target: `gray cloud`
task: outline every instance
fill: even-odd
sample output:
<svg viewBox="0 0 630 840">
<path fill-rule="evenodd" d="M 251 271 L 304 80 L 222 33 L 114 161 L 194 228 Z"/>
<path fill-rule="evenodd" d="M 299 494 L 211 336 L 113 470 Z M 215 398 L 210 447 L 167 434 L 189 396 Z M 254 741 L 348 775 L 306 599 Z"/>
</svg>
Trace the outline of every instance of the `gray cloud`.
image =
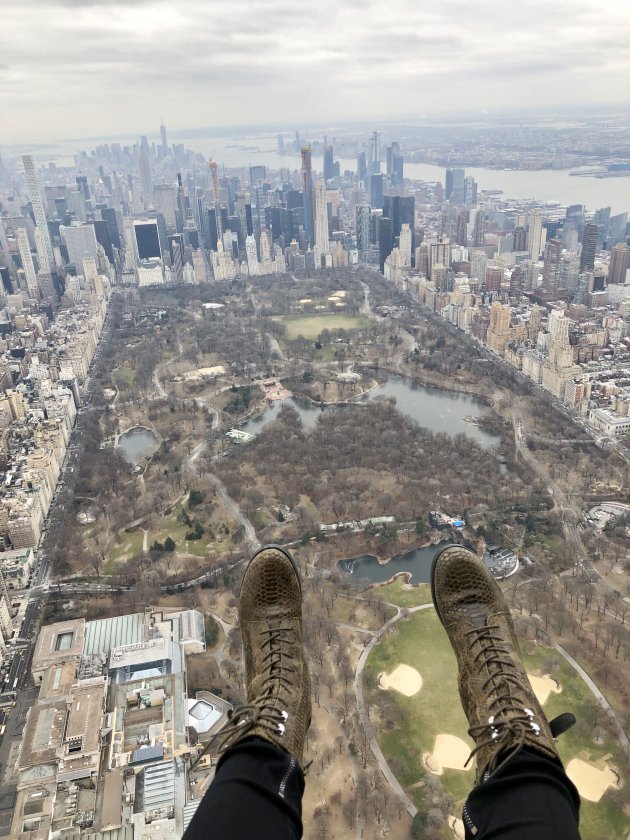
<svg viewBox="0 0 630 840">
<path fill-rule="evenodd" d="M 140 130 L 163 114 L 173 128 L 204 124 L 313 121 L 409 114 L 411 100 L 424 112 L 514 105 L 516 80 L 519 86 L 516 100 L 525 106 L 597 102 L 602 95 L 612 102 L 625 100 L 630 70 L 630 19 L 625 0 L 609 0 L 603 15 L 597 0 L 559 0 L 552 6 L 545 0 L 526 0 L 510 5 L 501 0 L 437 0 L 419 5 L 415 0 L 327 0 L 298 6 L 287 0 L 189 0 L 186 4 L 165 0 L 23 0 L 4 10 L 0 38 L 0 54 L 5 65 L 0 83 L 0 141 L 17 136 L 34 141 L 51 130 L 79 135 Z"/>
</svg>

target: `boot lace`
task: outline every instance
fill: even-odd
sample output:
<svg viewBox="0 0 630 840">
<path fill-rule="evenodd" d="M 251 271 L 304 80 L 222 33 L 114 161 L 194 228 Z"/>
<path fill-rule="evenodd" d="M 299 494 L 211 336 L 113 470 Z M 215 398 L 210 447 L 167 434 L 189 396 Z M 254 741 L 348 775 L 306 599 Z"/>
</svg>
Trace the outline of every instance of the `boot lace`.
<svg viewBox="0 0 630 840">
<path fill-rule="evenodd" d="M 260 648 L 265 654 L 259 659 L 264 675 L 259 695 L 252 703 L 243 705 L 232 712 L 228 723 L 211 741 L 218 751 L 222 752 L 255 728 L 264 730 L 275 742 L 284 735 L 289 714 L 284 706 L 288 706 L 287 698 L 292 686 L 292 675 L 296 670 L 292 649 L 294 641 L 292 628 L 286 627 L 275 627 L 262 631 L 264 638 Z"/>
<path fill-rule="evenodd" d="M 484 774 L 492 775 L 499 771 L 525 744 L 527 734 L 540 734 L 541 727 L 535 720 L 534 712 L 528 708 L 525 698 L 529 692 L 522 679 L 513 672 L 514 664 L 511 644 L 507 644 L 501 634 L 499 624 L 471 629 L 464 634 L 469 646 L 479 645 L 479 650 L 474 658 L 475 665 L 488 668 L 489 675 L 482 687 L 482 693 L 490 695 L 489 709 L 490 713 L 487 723 L 471 727 L 468 731 L 476 744 L 467 761 L 466 766 L 478 752 L 488 747 L 493 746 L 492 758 Z"/>
</svg>

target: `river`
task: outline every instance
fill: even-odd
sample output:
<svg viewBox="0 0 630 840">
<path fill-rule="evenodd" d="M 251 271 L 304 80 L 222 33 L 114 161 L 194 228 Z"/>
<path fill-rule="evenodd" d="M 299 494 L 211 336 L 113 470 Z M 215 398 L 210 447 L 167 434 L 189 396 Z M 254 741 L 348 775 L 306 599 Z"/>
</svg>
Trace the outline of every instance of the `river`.
<svg viewBox="0 0 630 840">
<path fill-rule="evenodd" d="M 543 202 L 556 202 L 566 205 L 582 203 L 590 210 L 610 206 L 613 214 L 630 210 L 630 177 L 597 179 L 593 178 L 572 177 L 569 170 L 543 170 L 539 171 L 501 170 L 466 167 L 466 174 L 475 177 L 480 190 L 503 190 L 502 200 L 531 198 Z M 173 134 L 170 142 L 184 142 L 186 146 L 227 167 L 244 169 L 252 165 L 264 165 L 272 170 L 284 167 L 294 170 L 300 167 L 299 155 L 292 153 L 281 156 L 277 153 L 276 135 L 258 133 L 245 136 L 211 136 L 207 133 L 196 136 L 191 132 L 181 132 L 181 139 Z M 64 140 L 38 148 L 30 146 L 3 147 L 11 154 L 32 152 L 40 162 L 53 161 L 61 166 L 72 165 L 74 155 L 79 149 L 90 150 L 100 143 L 117 141 L 124 145 L 138 142 L 138 136 L 121 136 L 114 138 Z M 405 162 L 404 167 L 405 178 L 444 183 L 445 169 L 434 165 Z M 356 171 L 356 158 L 339 158 L 341 171 Z M 313 161 L 314 169 L 319 172 L 322 166 L 322 157 L 315 157 Z M 150 135 L 150 141 L 158 140 L 157 135 Z M 289 140 L 289 131 L 283 135 Z"/>
</svg>

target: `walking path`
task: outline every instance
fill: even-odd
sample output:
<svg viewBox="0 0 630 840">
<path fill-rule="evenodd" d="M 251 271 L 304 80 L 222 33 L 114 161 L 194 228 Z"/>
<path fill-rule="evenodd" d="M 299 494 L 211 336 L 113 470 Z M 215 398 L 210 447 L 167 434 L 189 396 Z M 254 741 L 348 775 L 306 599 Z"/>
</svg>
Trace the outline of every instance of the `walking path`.
<svg viewBox="0 0 630 840">
<path fill-rule="evenodd" d="M 367 735 L 371 750 L 382 773 L 394 792 L 398 795 L 405 804 L 405 808 L 413 819 L 418 810 L 396 778 L 386 761 L 379 745 L 365 706 L 363 691 L 362 678 L 364 667 L 370 652 L 380 640 L 395 624 L 403 615 L 434 607 L 432 603 L 410 608 L 405 614 L 398 605 L 390 604 L 397 609 L 397 614 L 385 623 L 372 637 L 362 652 L 357 665 L 354 682 L 357 707 L 361 723 Z"/>
</svg>

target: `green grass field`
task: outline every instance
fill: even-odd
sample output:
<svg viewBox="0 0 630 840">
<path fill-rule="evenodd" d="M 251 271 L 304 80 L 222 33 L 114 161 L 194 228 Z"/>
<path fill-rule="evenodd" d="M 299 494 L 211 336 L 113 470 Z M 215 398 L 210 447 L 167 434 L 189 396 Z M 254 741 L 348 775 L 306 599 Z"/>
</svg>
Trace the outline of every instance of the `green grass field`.
<svg viewBox="0 0 630 840">
<path fill-rule="evenodd" d="M 369 325 L 369 320 L 359 315 L 349 315 L 341 313 L 329 313 L 320 315 L 291 318 L 283 318 L 282 322 L 286 329 L 286 339 L 293 340 L 302 335 L 305 339 L 314 340 L 325 329 L 331 330 L 336 329 L 354 330 L 363 328 Z"/>
<path fill-rule="evenodd" d="M 132 384 L 135 378 L 136 374 L 135 370 L 126 366 L 124 366 L 119 368 L 113 372 L 113 376 L 114 380 L 123 381 L 130 385 Z"/>
<path fill-rule="evenodd" d="M 372 679 L 383 670 L 389 672 L 401 662 L 417 669 L 424 679 L 420 693 L 409 698 L 392 691 L 391 696 L 401 714 L 399 719 L 405 722 L 378 734 L 380 746 L 402 785 L 407 788 L 421 780 L 426 771 L 422 763 L 422 754 L 433 750 L 435 736 L 441 732 L 448 732 L 471 744 L 467 731 L 468 726 L 459 701 L 456 662 L 448 640 L 433 609 L 428 609 L 412 614 L 408 619 L 397 623 L 398 632 L 383 639 L 370 655 L 366 668 Z M 588 716 L 587 712 L 594 699 L 588 688 L 568 664 L 554 651 L 537 648 L 524 656 L 527 671 L 533 674 L 552 673 L 562 687 L 562 694 L 551 694 L 545 706 L 546 713 L 552 718 L 563 711 L 573 710 L 579 718 Z M 609 790 L 599 803 L 582 802 L 581 829 L 583 840 L 623 840 L 630 829 L 630 819 L 624 816 L 620 803 L 626 789 L 619 792 Z M 588 750 L 593 762 L 610 752 L 614 767 L 623 768 L 622 757 L 616 744 L 607 737 L 602 744 L 595 745 L 591 739 L 592 724 L 582 721 L 560 739 L 559 750 L 566 764 L 582 750 Z M 446 770 L 440 778 L 444 786 L 455 799 L 459 810 L 474 781 L 474 772 Z M 410 796 L 420 801 L 420 795 L 417 790 L 408 790 Z M 391 600 L 396 601 L 395 583 L 388 585 L 394 588 Z M 378 696 L 381 690 L 375 689 L 371 696 Z"/>
<path fill-rule="evenodd" d="M 431 603 L 431 596 L 429 584 L 420 584 L 410 589 L 405 588 L 406 585 L 403 576 L 395 578 L 395 580 L 382 586 L 378 586 L 373 589 L 374 594 L 388 601 L 401 607 L 412 607 Z"/>
</svg>

